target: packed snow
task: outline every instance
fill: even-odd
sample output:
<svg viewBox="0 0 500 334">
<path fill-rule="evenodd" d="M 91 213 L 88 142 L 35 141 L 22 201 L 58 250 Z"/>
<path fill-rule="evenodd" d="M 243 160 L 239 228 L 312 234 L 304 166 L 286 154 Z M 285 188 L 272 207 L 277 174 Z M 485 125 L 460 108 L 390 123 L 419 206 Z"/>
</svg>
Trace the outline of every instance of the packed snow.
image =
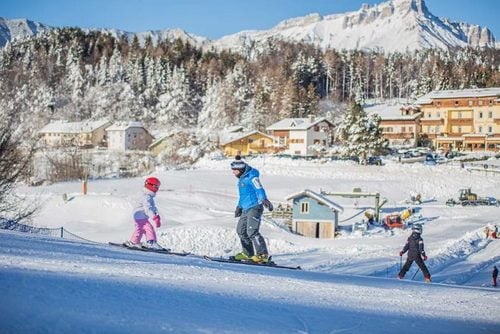
<svg viewBox="0 0 500 334">
<path fill-rule="evenodd" d="M 132 200 L 141 193 L 144 178 L 90 180 L 87 195 L 82 195 L 82 182 L 69 182 L 36 187 L 20 187 L 17 191 L 29 201 L 36 201 L 41 207 L 33 222 L 36 227 L 61 228 L 87 240 L 74 240 L 13 231 L 0 230 L 0 328 L 3 333 L 129 332 L 226 333 L 498 333 L 500 296 L 498 289 L 491 286 L 491 270 L 500 264 L 500 240 L 485 237 L 484 226 L 498 224 L 499 206 L 468 207 L 444 205 L 448 198 L 458 198 L 458 189 L 469 187 L 480 196 L 500 197 L 500 174 L 472 171 L 454 162 L 430 166 L 419 163 L 405 165 L 386 159 L 383 166 L 363 166 L 351 161 L 293 160 L 286 158 L 256 157 L 247 161 L 261 171 L 261 180 L 275 206 L 286 203 L 286 196 L 302 190 L 348 192 L 360 187 L 363 192 L 378 192 L 387 202 L 382 209 L 382 216 L 409 208 L 414 209 L 414 221 L 423 224 L 423 233 L 432 283 L 426 285 L 415 263 L 402 281 L 395 278 L 401 264 L 399 254 L 410 232 L 397 229 L 389 231 L 372 224 L 366 232 L 352 231 L 352 225 L 364 218 L 363 212 L 373 206 L 373 199 L 328 197 L 345 208 L 340 217 L 340 235 L 333 239 L 308 238 L 290 232 L 283 220 L 266 217 L 261 229 L 275 262 L 281 265 L 301 266 L 302 270 L 293 270 L 208 262 L 200 255 L 227 256 L 240 251 L 233 214 L 237 199 L 236 180 L 229 169 L 229 160 L 202 160 L 189 170 L 158 170 L 153 174 L 163 182 L 155 200 L 164 222 L 158 230 L 158 241 L 162 246 L 192 253 L 185 257 L 134 251 L 108 245 L 108 241 L 119 242 L 126 241 L 133 231 Z M 410 196 L 417 193 L 422 195 L 422 204 L 410 204 Z M 499 165 L 499 161 L 492 158 L 485 163 Z"/>
</svg>

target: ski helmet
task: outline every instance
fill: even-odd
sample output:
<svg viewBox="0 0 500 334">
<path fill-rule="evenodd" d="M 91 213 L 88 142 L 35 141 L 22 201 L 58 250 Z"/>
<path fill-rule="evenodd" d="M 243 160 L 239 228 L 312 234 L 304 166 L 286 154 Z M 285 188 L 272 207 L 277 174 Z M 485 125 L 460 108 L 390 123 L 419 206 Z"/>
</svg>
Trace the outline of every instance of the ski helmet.
<svg viewBox="0 0 500 334">
<path fill-rule="evenodd" d="M 145 180 L 145 186 L 147 189 L 156 193 L 158 191 L 161 184 L 161 183 L 159 179 L 155 177 L 150 177 Z"/>
<path fill-rule="evenodd" d="M 422 233 L 422 226 L 419 224 L 417 224 L 412 227 L 412 231 L 417 233 L 420 234 Z"/>
</svg>

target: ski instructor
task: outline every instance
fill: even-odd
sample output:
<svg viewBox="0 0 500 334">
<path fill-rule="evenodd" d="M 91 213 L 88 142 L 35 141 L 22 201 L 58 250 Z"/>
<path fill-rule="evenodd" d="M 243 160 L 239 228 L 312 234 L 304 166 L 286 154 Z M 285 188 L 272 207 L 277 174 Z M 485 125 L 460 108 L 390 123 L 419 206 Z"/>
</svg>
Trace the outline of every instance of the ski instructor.
<svg viewBox="0 0 500 334">
<path fill-rule="evenodd" d="M 249 165 L 237 155 L 231 165 L 232 172 L 238 179 L 239 200 L 235 212 L 235 217 L 239 217 L 237 228 L 237 233 L 240 239 L 243 251 L 235 255 L 235 260 L 241 261 L 250 260 L 257 263 L 267 263 L 270 259 L 265 241 L 259 231 L 264 207 L 271 211 L 273 210 L 273 205 L 268 199 L 265 191 L 259 179 L 259 171 Z"/>
</svg>

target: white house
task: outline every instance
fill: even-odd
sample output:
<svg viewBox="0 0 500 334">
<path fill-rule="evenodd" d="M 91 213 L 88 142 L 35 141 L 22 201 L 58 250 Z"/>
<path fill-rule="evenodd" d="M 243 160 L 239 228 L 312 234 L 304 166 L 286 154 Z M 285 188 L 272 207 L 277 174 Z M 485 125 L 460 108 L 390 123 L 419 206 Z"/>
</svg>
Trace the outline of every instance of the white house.
<svg viewBox="0 0 500 334">
<path fill-rule="evenodd" d="M 71 122 L 62 120 L 58 121 L 53 121 L 46 125 L 38 132 L 41 142 L 50 147 L 68 146 L 87 147 L 104 146 L 105 140 L 105 130 L 111 123 L 107 120 Z"/>
<path fill-rule="evenodd" d="M 308 118 L 290 118 L 284 119 L 266 128 L 269 134 L 275 138 L 274 146 L 280 148 L 285 153 L 292 155 L 308 156 L 317 154 L 319 148 L 326 148 L 330 147 L 332 139 L 332 134 L 334 125 L 329 121 L 324 118 L 316 118 L 312 116 Z"/>
<path fill-rule="evenodd" d="M 126 151 L 127 150 L 147 150 L 153 141 L 153 136 L 146 130 L 141 122 L 130 122 L 128 123 L 116 123 L 106 129 L 108 141 L 108 148 L 114 150 Z"/>
</svg>

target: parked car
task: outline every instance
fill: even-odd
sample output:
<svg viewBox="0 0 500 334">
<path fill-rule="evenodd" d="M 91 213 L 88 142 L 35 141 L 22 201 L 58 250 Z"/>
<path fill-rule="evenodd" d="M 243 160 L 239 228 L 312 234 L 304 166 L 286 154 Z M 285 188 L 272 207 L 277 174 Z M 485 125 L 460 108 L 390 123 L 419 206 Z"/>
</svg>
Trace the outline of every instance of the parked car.
<svg viewBox="0 0 500 334">
<path fill-rule="evenodd" d="M 433 166 L 437 164 L 436 160 L 432 154 L 427 154 L 423 163 L 426 165 Z"/>
<path fill-rule="evenodd" d="M 369 165 L 382 165 L 382 159 L 378 156 L 371 156 L 366 160 L 366 164 Z"/>
</svg>

